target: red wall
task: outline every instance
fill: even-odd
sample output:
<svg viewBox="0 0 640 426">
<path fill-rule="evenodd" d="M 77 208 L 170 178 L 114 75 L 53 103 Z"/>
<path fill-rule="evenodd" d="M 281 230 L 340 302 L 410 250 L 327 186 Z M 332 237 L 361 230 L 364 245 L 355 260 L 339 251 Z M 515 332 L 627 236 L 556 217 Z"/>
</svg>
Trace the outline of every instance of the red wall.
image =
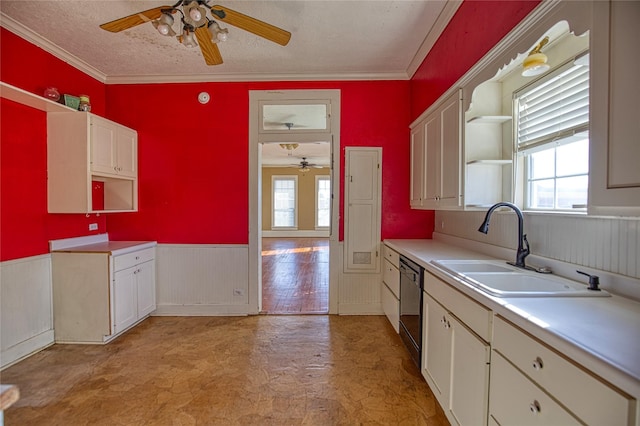
<svg viewBox="0 0 640 426">
<path fill-rule="evenodd" d="M 383 146 L 382 238 L 429 238 L 433 230 L 433 212 L 411 211 L 408 204 L 409 172 L 409 124 L 427 108 L 540 2 L 536 1 L 465 1 L 441 36 L 411 81 L 342 82 L 222 83 L 210 83 L 107 86 L 0 27 L 0 77 L 2 81 L 40 95 L 46 86 L 55 85 L 63 93 L 86 93 L 91 97 L 93 112 L 137 129 L 140 137 L 140 209 L 139 213 L 111 214 L 88 218 L 83 215 L 55 215 L 46 213 L 46 115 L 2 99 L 0 177 L 0 261 L 47 253 L 49 240 L 90 234 L 87 223 L 99 223 L 99 232 L 108 231 L 113 239 L 151 239 L 167 243 L 248 243 L 248 90 L 339 88 L 342 96 L 341 165 L 344 171 L 344 146 Z M 212 95 L 212 101 L 204 106 L 197 103 L 196 95 L 204 89 Z M 343 193 L 340 197 L 342 213 Z"/>
<path fill-rule="evenodd" d="M 415 119 L 445 92 L 539 4 L 541 0 L 524 1 L 484 0 L 478 1 L 468 0 L 463 2 L 452 19 L 411 80 L 411 122 Z"/>
<path fill-rule="evenodd" d="M 433 229 L 433 212 L 412 211 L 409 207 L 409 149 L 409 81 L 362 81 L 356 82 L 203 83 L 183 84 L 116 85 L 107 87 L 109 118 L 139 130 L 140 193 L 138 214 L 111 214 L 108 218 L 109 233 L 115 239 L 153 239 L 165 243 L 199 243 L 248 244 L 248 166 L 249 90 L 288 89 L 339 89 L 341 93 L 341 166 L 344 171 L 344 146 L 383 147 L 382 238 L 429 238 Z M 206 90 L 213 100 L 205 106 L 198 103 L 196 94 Z M 343 209 L 343 181 L 340 181 L 341 213 Z M 143 108 L 131 108 L 132 98 Z"/>
<path fill-rule="evenodd" d="M 1 261 L 48 253 L 48 240 L 86 235 L 106 231 L 106 216 L 64 215 L 47 213 L 47 201 L 46 116 L 44 112 L 2 99 L 0 105 L 0 254 Z M 105 98 L 104 85 L 0 27 L 1 50 L 0 55 L 0 76 L 2 81 L 40 95 L 48 85 L 56 85 L 62 93 L 80 94 L 85 93 L 91 96 L 92 105 L 98 114 L 104 112 Z M 98 223 L 98 231 L 88 231 L 88 223 Z"/>
</svg>

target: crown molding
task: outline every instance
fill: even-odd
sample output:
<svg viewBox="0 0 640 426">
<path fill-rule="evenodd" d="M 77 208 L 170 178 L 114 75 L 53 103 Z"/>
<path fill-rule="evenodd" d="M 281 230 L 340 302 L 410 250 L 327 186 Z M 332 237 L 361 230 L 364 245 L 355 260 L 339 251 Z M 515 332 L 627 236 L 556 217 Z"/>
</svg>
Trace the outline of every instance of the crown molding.
<svg viewBox="0 0 640 426">
<path fill-rule="evenodd" d="M 446 3 L 426 37 L 407 68 L 407 75 L 411 78 L 418 69 L 432 48 L 455 14 L 462 3 L 462 0 L 451 0 L 446 2 Z"/>
<path fill-rule="evenodd" d="M 69 64 L 86 74 L 103 83 L 106 82 L 107 76 L 92 66 L 78 58 L 69 52 L 59 47 L 27 27 L 1 12 L 0 13 L 0 26 L 19 36 L 29 42 L 51 54 L 57 58 Z"/>
<path fill-rule="evenodd" d="M 210 74 L 202 75 L 116 75 L 107 77 L 105 83 L 109 85 L 114 84 L 150 84 L 173 83 L 192 83 L 215 82 L 266 82 L 289 81 L 356 81 L 371 80 L 375 81 L 382 80 L 410 80 L 409 76 L 404 72 L 398 72 L 396 73 L 356 73 L 334 74 L 222 74 L 214 75 Z"/>
<path fill-rule="evenodd" d="M 493 63 L 501 58 L 517 44 L 530 37 L 530 32 L 547 17 L 561 5 L 568 0 L 544 0 L 535 8 L 498 43 L 475 64 L 430 106 L 411 123 L 410 127 L 413 128 L 436 109 L 451 95 L 471 82 L 482 73 Z"/>
</svg>

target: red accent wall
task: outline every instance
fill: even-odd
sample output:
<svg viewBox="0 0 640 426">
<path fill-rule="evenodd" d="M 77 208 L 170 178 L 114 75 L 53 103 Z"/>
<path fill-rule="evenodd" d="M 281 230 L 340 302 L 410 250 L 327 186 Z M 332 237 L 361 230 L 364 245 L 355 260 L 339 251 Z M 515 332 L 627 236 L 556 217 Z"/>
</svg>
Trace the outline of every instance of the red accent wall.
<svg viewBox="0 0 640 426">
<path fill-rule="evenodd" d="M 107 221 L 110 234 L 114 239 L 154 239 L 163 243 L 197 243 L 248 244 L 248 166 L 249 90 L 339 89 L 341 93 L 341 167 L 344 171 L 344 146 L 383 147 L 382 238 L 430 238 L 433 228 L 433 212 L 410 210 L 409 205 L 409 128 L 409 81 L 359 81 L 352 82 L 193 83 L 185 84 L 116 85 L 107 87 L 109 118 L 139 130 L 139 162 L 140 190 L 138 214 L 110 214 Z M 211 96 L 211 102 L 205 105 L 198 104 L 197 93 L 207 91 Z M 343 177 L 341 177 L 340 204 L 343 212 Z M 339 236 L 342 240 L 343 224 L 341 219 Z"/>
<path fill-rule="evenodd" d="M 484 0 L 480 1 L 466 0 L 462 4 L 411 80 L 411 122 L 415 119 L 445 92 L 539 4 L 539 0 L 524 1 Z"/>
<path fill-rule="evenodd" d="M 47 213 L 47 188 L 46 113 L 3 99 L 0 105 L 0 261 L 15 259 L 47 253 L 49 240 L 54 239 L 74 237 L 106 232 L 106 217 L 93 215 L 87 218 L 84 214 L 73 214 L 67 215 Z M 55 86 L 63 93 L 78 94 L 82 93 L 90 95 L 93 109 L 98 114 L 105 114 L 105 90 L 103 84 L 1 27 L 0 38 L 2 45 L 0 52 L 0 77 L 2 81 L 40 95 L 47 86 Z M 98 231 L 88 231 L 88 223 L 98 223 Z"/>
<path fill-rule="evenodd" d="M 248 90 L 339 88 L 342 97 L 341 166 L 344 171 L 344 146 L 371 146 L 383 148 L 382 238 L 429 238 L 433 230 L 433 212 L 409 210 L 409 124 L 427 108 L 537 5 L 539 1 L 464 1 L 411 81 L 224 83 L 129 85 L 107 86 L 6 30 L 0 27 L 0 78 L 5 82 L 40 95 L 47 86 L 54 85 L 63 93 L 89 94 L 94 112 L 137 129 L 139 133 L 140 212 L 96 216 L 48 214 L 46 210 L 46 114 L 2 99 L 0 177 L 0 261 L 48 253 L 48 240 L 92 234 L 88 230 L 88 223 L 99 223 L 99 232 L 108 231 L 113 239 L 151 239 L 166 243 L 248 243 Z M 204 106 L 197 103 L 196 96 L 203 89 L 212 95 L 212 101 Z M 341 189 L 340 204 L 343 212 L 343 194 Z M 343 233 L 341 220 L 340 239 Z"/>
</svg>

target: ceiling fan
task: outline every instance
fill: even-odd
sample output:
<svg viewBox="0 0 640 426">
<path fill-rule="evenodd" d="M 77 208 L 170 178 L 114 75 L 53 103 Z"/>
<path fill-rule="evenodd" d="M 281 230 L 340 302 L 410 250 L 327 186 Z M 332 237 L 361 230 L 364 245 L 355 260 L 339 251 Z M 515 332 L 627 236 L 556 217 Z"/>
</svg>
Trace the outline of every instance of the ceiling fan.
<svg viewBox="0 0 640 426">
<path fill-rule="evenodd" d="M 311 168 L 322 168 L 322 166 L 314 164 L 312 164 L 307 161 L 306 162 L 306 157 L 302 157 L 302 159 L 299 164 L 293 165 L 291 166 L 298 168 L 299 171 L 304 173 L 310 171 Z"/>
<path fill-rule="evenodd" d="M 217 20 L 245 30 L 273 42 L 283 46 L 287 45 L 291 37 L 290 32 L 223 6 L 215 5 L 210 7 L 207 0 L 180 0 L 172 6 L 162 6 L 140 12 L 102 24 L 100 28 L 112 32 L 119 32 L 150 21 L 161 35 L 168 36 L 177 36 L 172 27 L 174 20 L 173 14 L 180 13 L 181 34 L 177 35 L 178 41 L 188 47 L 199 46 L 207 65 L 218 65 L 223 63 L 222 57 L 217 44 L 227 39 L 228 29 L 221 28 Z M 208 11 L 212 17 L 207 16 Z"/>
</svg>

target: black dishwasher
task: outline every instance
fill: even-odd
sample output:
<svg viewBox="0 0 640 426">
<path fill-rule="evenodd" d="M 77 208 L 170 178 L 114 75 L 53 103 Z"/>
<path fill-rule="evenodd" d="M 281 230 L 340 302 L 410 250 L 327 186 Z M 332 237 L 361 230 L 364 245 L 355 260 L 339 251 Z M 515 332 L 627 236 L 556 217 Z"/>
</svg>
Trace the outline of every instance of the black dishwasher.
<svg viewBox="0 0 640 426">
<path fill-rule="evenodd" d="M 406 257 L 400 256 L 400 334 L 401 338 L 408 349 L 412 358 L 418 367 L 421 368 L 422 326 L 422 300 L 423 278 L 423 268 Z"/>
</svg>

